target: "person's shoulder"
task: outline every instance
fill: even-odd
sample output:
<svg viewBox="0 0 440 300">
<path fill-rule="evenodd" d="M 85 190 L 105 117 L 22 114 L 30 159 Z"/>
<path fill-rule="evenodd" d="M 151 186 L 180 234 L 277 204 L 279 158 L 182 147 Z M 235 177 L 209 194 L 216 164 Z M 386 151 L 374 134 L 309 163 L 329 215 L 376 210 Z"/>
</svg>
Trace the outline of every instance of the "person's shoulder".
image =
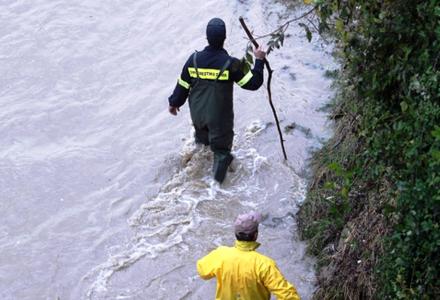
<svg viewBox="0 0 440 300">
<path fill-rule="evenodd" d="M 271 265 L 276 265 L 275 261 L 271 258 L 267 256 L 256 251 L 254 251 L 256 258 L 262 263 L 266 265 L 270 264 Z"/>
<path fill-rule="evenodd" d="M 211 257 L 215 257 L 218 259 L 223 258 L 228 255 L 231 251 L 231 247 L 225 246 L 218 246 L 218 247 L 209 252 L 209 255 L 207 255 Z"/>
<path fill-rule="evenodd" d="M 185 66 L 183 67 L 187 67 L 193 60 L 193 57 L 194 53 L 195 52 L 191 53 L 188 57 L 185 62 Z"/>
<path fill-rule="evenodd" d="M 230 251 L 231 249 L 235 249 L 233 248 L 235 247 L 225 246 L 221 245 L 223 246 L 218 246 L 216 250 L 221 251 Z"/>
<path fill-rule="evenodd" d="M 188 61 L 192 61 L 193 58 L 196 53 L 200 53 L 200 51 L 194 50 L 190 55 L 189 54 Z"/>
<path fill-rule="evenodd" d="M 242 66 L 242 61 L 236 57 L 230 56 L 230 61 L 231 61 L 229 69 L 233 72 L 237 72 L 237 71 L 241 70 Z"/>
<path fill-rule="evenodd" d="M 229 58 L 231 61 L 231 65 L 234 64 L 240 64 L 241 62 L 241 60 L 235 57 L 231 56 L 229 56 Z"/>
<path fill-rule="evenodd" d="M 188 56 L 188 60 L 187 58 L 185 65 L 187 66 L 191 66 L 193 65 L 194 57 L 194 56 L 197 52 L 198 54 L 202 51 L 195 50 Z"/>
<path fill-rule="evenodd" d="M 227 246 L 226 246 L 221 245 L 219 246 L 213 250 L 211 251 L 214 252 L 219 252 L 230 251 L 231 247 Z"/>
</svg>

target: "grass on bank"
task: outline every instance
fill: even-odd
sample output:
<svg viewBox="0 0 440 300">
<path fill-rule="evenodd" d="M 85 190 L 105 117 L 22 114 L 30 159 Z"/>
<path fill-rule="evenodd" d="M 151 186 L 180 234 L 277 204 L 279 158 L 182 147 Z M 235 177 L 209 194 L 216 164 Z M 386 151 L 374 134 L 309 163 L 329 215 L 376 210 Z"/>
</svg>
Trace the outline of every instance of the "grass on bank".
<svg viewBox="0 0 440 300">
<path fill-rule="evenodd" d="M 328 0 L 315 2 L 321 20 L 320 31 L 331 30 L 337 40 L 342 67 L 338 79 L 338 90 L 331 118 L 335 120 L 335 136 L 313 157 L 314 176 L 310 184 L 308 196 L 298 215 L 298 223 L 303 237 L 309 240 L 311 253 L 317 255 L 319 263 L 319 287 L 315 295 L 315 299 L 440 299 L 439 273 L 440 257 L 440 190 L 440 1 L 351 1 Z"/>
</svg>

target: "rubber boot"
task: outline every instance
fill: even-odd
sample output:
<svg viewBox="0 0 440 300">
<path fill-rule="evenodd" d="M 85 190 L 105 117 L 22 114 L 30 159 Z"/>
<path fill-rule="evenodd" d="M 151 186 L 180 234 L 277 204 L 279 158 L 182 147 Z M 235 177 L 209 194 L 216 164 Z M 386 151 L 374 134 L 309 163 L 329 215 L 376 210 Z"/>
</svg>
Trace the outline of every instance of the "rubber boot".
<svg viewBox="0 0 440 300">
<path fill-rule="evenodd" d="M 214 153 L 214 162 L 213 167 L 214 179 L 220 183 L 222 183 L 225 179 L 228 168 L 233 159 L 233 156 L 229 153 L 225 154 L 221 153 Z"/>
</svg>

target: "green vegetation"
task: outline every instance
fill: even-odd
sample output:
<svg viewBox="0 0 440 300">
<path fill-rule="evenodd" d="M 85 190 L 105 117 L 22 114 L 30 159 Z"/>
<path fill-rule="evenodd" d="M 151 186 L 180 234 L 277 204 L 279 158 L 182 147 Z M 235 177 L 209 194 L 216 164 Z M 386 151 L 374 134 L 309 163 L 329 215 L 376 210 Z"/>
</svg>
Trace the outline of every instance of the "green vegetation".
<svg viewBox="0 0 440 300">
<path fill-rule="evenodd" d="M 318 28 L 321 34 L 333 33 L 338 46 L 337 55 L 341 62 L 332 117 L 336 124 L 335 135 L 314 157 L 315 176 L 311 182 L 308 196 L 298 215 L 300 229 L 304 238 L 310 240 L 310 252 L 318 256 L 320 269 L 319 282 L 320 286 L 315 296 L 318 299 L 440 299 L 440 227 L 440 15 L 440 0 L 386 1 L 318 0 L 314 3 L 320 19 Z"/>
</svg>

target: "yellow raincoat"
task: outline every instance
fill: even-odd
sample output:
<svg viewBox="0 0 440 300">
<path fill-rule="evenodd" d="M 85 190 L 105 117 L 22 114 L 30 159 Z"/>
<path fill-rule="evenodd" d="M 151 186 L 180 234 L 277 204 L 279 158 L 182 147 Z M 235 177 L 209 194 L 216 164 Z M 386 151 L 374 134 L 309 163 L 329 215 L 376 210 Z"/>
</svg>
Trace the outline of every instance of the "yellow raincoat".
<svg viewBox="0 0 440 300">
<path fill-rule="evenodd" d="M 200 276 L 205 280 L 217 277 L 217 283 L 216 300 L 269 300 L 271 292 L 280 300 L 301 300 L 295 289 L 290 283 L 286 281 L 273 260 L 255 251 L 254 251 L 260 244 L 256 242 L 236 241 L 235 247 L 229 247 L 221 246 L 211 252 L 197 262 L 197 269 Z"/>
</svg>

